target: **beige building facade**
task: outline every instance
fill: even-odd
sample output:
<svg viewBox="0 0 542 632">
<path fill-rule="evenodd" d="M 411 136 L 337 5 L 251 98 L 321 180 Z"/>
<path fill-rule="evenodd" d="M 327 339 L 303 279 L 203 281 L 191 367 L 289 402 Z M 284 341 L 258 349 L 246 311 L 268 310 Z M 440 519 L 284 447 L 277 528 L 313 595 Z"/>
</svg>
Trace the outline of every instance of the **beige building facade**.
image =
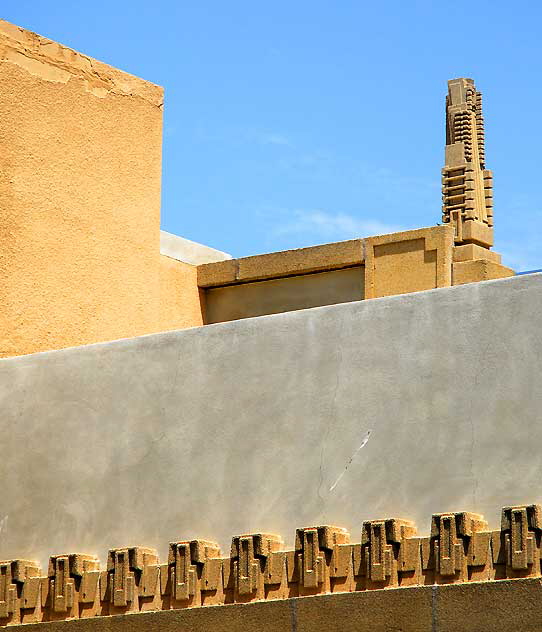
<svg viewBox="0 0 542 632">
<path fill-rule="evenodd" d="M 0 358 L 201 325 L 214 322 L 415 291 L 507 276 L 513 272 L 500 264 L 500 257 L 489 249 L 492 218 L 489 172 L 484 171 L 480 96 L 470 80 L 453 80 L 449 87 L 443 226 L 229 261 L 227 254 L 200 246 L 205 256 L 193 257 L 198 244 L 179 246 L 174 257 L 161 253 L 160 210 L 163 89 L 2 20 L 0 24 L 0 77 L 3 88 L 0 98 L 0 146 L 3 164 L 0 173 L 0 202 L 3 212 L 0 227 Z"/>
<path fill-rule="evenodd" d="M 4 484 L 0 514 L 0 628 L 99 632 L 103 630 L 358 631 L 538 630 L 542 570 L 542 498 L 538 493 L 541 387 L 536 377 L 542 346 L 541 329 L 532 317 L 542 306 L 542 275 L 515 276 L 493 248 L 492 173 L 486 169 L 481 95 L 470 78 L 448 81 L 442 224 L 390 234 L 240 258 L 160 230 L 163 89 L 16 26 L 0 20 L 0 306 L 0 408 L 4 425 L 0 477 Z"/>
</svg>

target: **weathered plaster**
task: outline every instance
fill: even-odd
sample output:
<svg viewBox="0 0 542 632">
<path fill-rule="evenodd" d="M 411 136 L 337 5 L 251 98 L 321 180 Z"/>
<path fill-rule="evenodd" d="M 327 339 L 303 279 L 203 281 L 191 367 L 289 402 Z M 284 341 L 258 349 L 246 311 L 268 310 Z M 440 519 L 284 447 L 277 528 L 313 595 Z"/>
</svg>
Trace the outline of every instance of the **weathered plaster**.
<svg viewBox="0 0 542 632">
<path fill-rule="evenodd" d="M 140 98 L 159 108 L 163 107 L 163 89 L 159 86 L 129 74 L 53 41 L 0 19 L 0 60 L 17 65 L 36 77 L 51 82 L 66 83 L 73 77 L 83 78 L 87 90 L 95 96 L 104 97 L 111 93 Z"/>
<path fill-rule="evenodd" d="M 233 534 L 262 531 L 279 533 L 291 546 L 294 526 L 333 523 L 357 533 L 363 519 L 399 517 L 415 520 L 421 533 L 427 533 L 432 512 L 469 510 L 484 514 L 491 527 L 497 527 L 500 506 L 540 501 L 538 447 L 542 441 L 540 364 L 542 336 L 537 317 L 542 306 L 542 274 L 533 275 L 275 315 L 0 361 L 0 405 L 4 427 L 0 477 L 2 482 L 0 557 L 36 557 L 43 563 L 51 552 L 85 551 L 102 557 L 109 547 L 138 544 L 157 547 L 163 559 L 168 540 L 196 537 L 218 540 L 226 552 Z M 370 429 L 367 445 L 355 453 Z"/>
<path fill-rule="evenodd" d="M 159 241 L 162 115 L 162 89 L 8 23 L 0 22 L 0 197 L 1 214 L 0 237 L 0 357 L 143 334 L 160 330 L 159 287 Z"/>
</svg>

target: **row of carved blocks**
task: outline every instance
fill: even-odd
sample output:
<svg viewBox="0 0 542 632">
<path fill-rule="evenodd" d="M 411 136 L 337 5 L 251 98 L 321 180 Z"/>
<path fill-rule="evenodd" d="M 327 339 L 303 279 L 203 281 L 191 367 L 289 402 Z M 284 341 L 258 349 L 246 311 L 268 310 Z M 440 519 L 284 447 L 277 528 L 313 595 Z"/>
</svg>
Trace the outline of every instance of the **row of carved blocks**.
<svg viewBox="0 0 542 632">
<path fill-rule="evenodd" d="M 51 556 L 46 577 L 35 562 L 17 559 L 0 562 L 0 626 L 25 623 L 252 601 L 329 593 L 358 591 L 404 586 L 450 583 L 541 576 L 542 510 L 537 504 L 503 508 L 500 531 L 489 531 L 485 520 L 477 514 L 460 512 L 432 515 L 430 536 L 418 537 L 413 522 L 397 519 L 374 520 L 363 523 L 360 543 L 351 543 L 347 530 L 332 525 L 297 529 L 294 550 L 285 552 L 280 536 L 261 533 L 233 537 L 230 556 L 222 558 L 217 543 L 203 540 L 170 542 L 168 562 L 161 565 L 155 550 L 142 547 L 117 548 L 109 551 L 106 571 L 95 556 L 76 553 Z"/>
</svg>

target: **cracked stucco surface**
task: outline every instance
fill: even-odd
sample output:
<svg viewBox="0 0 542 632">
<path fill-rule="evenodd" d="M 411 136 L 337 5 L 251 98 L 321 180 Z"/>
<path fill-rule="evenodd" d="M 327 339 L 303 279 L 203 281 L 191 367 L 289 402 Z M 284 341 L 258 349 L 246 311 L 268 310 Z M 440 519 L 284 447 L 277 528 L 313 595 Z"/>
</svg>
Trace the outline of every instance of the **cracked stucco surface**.
<svg viewBox="0 0 542 632">
<path fill-rule="evenodd" d="M 0 361 L 0 406 L 4 428 L 0 475 L 3 485 L 0 519 L 9 516 L 0 535 L 0 557 L 36 557 L 44 563 L 51 552 L 91 552 L 103 559 L 108 548 L 131 545 L 156 546 L 164 560 L 168 541 L 198 537 L 218 541 L 226 552 L 232 536 L 240 533 L 276 532 L 291 546 L 296 527 L 330 523 L 345 527 L 358 539 L 362 520 L 396 517 L 415 521 L 421 534 L 428 534 L 432 512 L 471 511 L 484 514 L 491 528 L 498 528 L 501 506 L 539 502 L 542 384 L 539 378 L 542 332 L 538 322 L 542 304 L 542 273 L 502 280 L 293 312 Z M 370 428 L 370 439 L 356 454 Z"/>
<path fill-rule="evenodd" d="M 17 65 L 36 77 L 53 82 L 66 83 L 75 76 L 84 80 L 85 89 L 95 96 L 104 97 L 110 93 L 141 98 L 150 104 L 161 108 L 163 104 L 163 91 L 161 87 L 124 72 L 60 44 L 0 19 L 0 60 Z"/>
</svg>

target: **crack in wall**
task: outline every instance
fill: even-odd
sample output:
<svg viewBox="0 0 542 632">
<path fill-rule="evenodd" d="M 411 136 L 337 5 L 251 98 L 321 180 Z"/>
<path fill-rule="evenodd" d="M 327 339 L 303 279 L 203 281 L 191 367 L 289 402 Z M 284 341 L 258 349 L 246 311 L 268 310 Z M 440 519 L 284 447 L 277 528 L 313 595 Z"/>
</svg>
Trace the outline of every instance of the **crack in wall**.
<svg viewBox="0 0 542 632">
<path fill-rule="evenodd" d="M 343 361 L 343 356 L 341 343 L 345 323 L 343 319 L 341 322 L 340 329 L 337 334 L 337 357 L 336 378 L 330 405 L 329 405 L 330 413 L 336 409 L 337 396 L 340 382 L 340 373 Z M 331 430 L 332 422 L 328 422 L 321 448 L 319 472 L 319 483 L 317 491 L 317 495 L 320 500 L 322 511 L 322 520 L 325 512 L 325 500 L 321 493 L 321 489 L 324 481 L 324 474 L 323 469 L 326 446 L 329 436 Z"/>
<path fill-rule="evenodd" d="M 327 492 L 331 493 L 335 489 L 353 461 L 355 457 L 362 448 L 368 443 L 372 431 L 370 428 L 365 435 L 362 442 L 354 452 L 347 462 L 343 470 L 339 476 Z"/>
</svg>

